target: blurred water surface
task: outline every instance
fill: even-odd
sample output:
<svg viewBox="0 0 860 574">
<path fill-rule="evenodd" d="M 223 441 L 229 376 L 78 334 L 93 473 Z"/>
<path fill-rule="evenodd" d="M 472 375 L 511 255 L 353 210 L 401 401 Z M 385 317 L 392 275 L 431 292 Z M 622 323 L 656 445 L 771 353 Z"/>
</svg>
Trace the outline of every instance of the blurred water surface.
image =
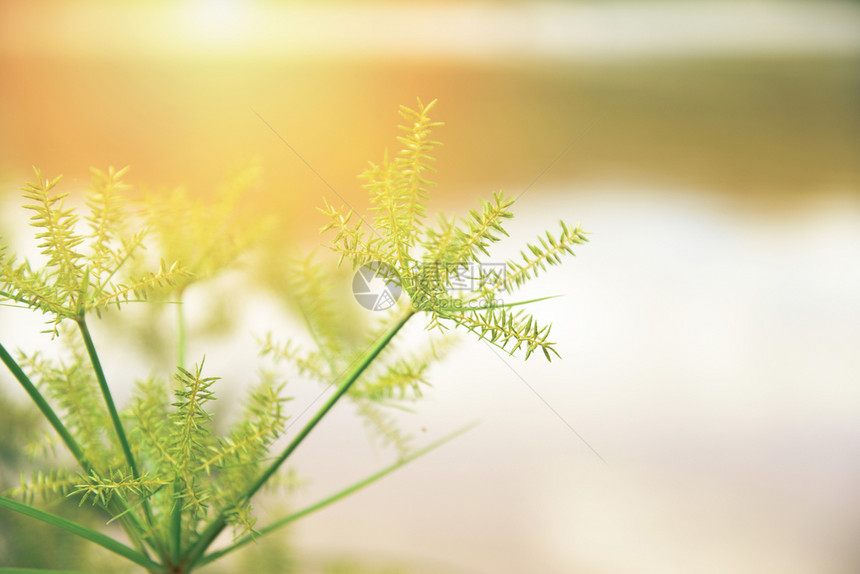
<svg viewBox="0 0 860 574">
<path fill-rule="evenodd" d="M 329 191 L 277 136 L 289 143 L 342 195 L 352 200 L 362 193 L 354 177 L 394 139 L 397 105 L 438 98 L 437 116 L 448 123 L 437 135 L 447 144 L 440 150 L 439 197 L 450 198 L 477 190 L 522 189 L 599 116 L 599 123 L 567 158 L 547 173 L 543 182 L 618 181 L 656 187 L 668 184 L 743 196 L 770 210 L 819 193 L 854 191 L 858 183 L 860 64 L 860 9 L 848 4 L 760 3 L 552 4 L 484 4 L 421 9 L 357 5 L 349 9 L 271 6 L 261 30 L 246 31 L 235 13 L 238 37 L 200 37 L 209 27 L 178 4 L 170 11 L 165 5 L 92 3 L 76 9 L 53 4 L 11 2 L 0 9 L 0 167 L 17 183 L 31 165 L 84 182 L 90 165 L 132 165 L 135 178 L 150 185 L 184 185 L 197 195 L 211 194 L 228 166 L 257 156 L 265 167 L 270 194 L 261 200 L 302 215 Z M 481 58 L 437 50 L 464 34 L 488 45 Z M 588 22 L 591 49 L 565 45 Z M 359 29 L 391 47 L 386 54 L 369 52 Z M 541 52 L 542 43 L 557 46 L 558 56 Z M 563 31 L 554 40 L 543 28 L 552 25 Z M 316 49 L 333 30 L 344 33 Z M 701 50 L 702 37 L 711 38 L 712 50 Z M 280 29 L 302 28 L 298 38 Z M 377 22 L 375 34 L 363 29 Z"/>
</svg>

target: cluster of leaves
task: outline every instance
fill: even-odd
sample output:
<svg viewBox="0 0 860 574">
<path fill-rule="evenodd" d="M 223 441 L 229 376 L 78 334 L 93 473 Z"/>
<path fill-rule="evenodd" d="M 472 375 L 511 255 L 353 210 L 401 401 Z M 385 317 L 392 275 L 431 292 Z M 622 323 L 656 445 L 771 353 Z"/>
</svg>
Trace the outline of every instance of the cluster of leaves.
<svg viewBox="0 0 860 574">
<path fill-rule="evenodd" d="M 242 416 L 225 437 L 213 435 L 211 416 L 205 406 L 215 398 L 212 386 L 218 379 L 203 376 L 202 364 L 192 371 L 179 368 L 174 380 L 173 403 L 169 401 L 170 391 L 164 382 L 153 379 L 140 383 L 129 412 L 129 421 L 139 421 L 130 427 L 143 463 L 151 472 L 160 491 L 154 494 L 155 507 L 163 510 L 162 516 L 156 516 L 156 527 L 164 530 L 163 535 L 181 536 L 177 542 L 180 547 L 193 540 L 202 523 L 225 510 L 230 513 L 230 521 L 251 532 L 254 522 L 248 502 L 243 499 L 243 494 L 260 472 L 270 446 L 283 433 L 288 416 L 285 409 L 284 383 L 265 376 L 249 393 Z M 168 531 L 179 524 L 184 528 L 179 533 Z"/>
<path fill-rule="evenodd" d="M 234 265 L 265 233 L 271 224 L 270 220 L 260 219 L 248 207 L 249 200 L 261 187 L 261 169 L 257 163 L 253 162 L 235 170 L 214 194 L 214 201 L 205 203 L 191 196 L 187 190 L 181 187 L 173 188 L 166 193 L 149 192 L 144 195 L 143 206 L 147 226 L 158 241 L 159 250 L 167 260 L 181 261 L 190 273 L 178 281 L 173 291 L 180 296 L 192 284 L 210 279 Z"/>
<path fill-rule="evenodd" d="M 350 293 L 339 293 L 342 282 L 331 280 L 339 275 L 338 271 L 313 255 L 287 259 L 277 280 L 282 293 L 303 319 L 310 340 L 280 339 L 269 332 L 260 342 L 261 355 L 279 364 L 291 365 L 296 374 L 327 387 L 342 377 L 382 335 L 391 324 L 391 316 L 383 312 L 371 318 L 359 313 Z M 432 364 L 442 359 L 451 347 L 451 338 L 433 337 L 422 352 L 410 353 L 397 348 L 396 342 L 389 343 L 350 388 L 346 396 L 355 408 L 371 435 L 381 440 L 382 445 L 393 445 L 401 456 L 409 455 L 411 438 L 400 429 L 387 407 L 407 408 L 401 404 L 418 401 L 429 384 L 428 374 Z"/>
<path fill-rule="evenodd" d="M 42 350 L 29 353 L 18 352 L 18 362 L 26 371 L 30 379 L 51 401 L 62 414 L 66 426 L 79 443 L 88 461 L 95 467 L 106 469 L 122 463 L 116 457 L 117 443 L 109 441 L 110 416 L 99 396 L 99 386 L 80 337 L 69 325 L 60 325 L 59 331 L 64 348 L 64 356 L 48 358 Z M 43 432 L 40 440 L 32 442 L 29 448 L 34 453 L 55 453 L 59 437 L 51 433 Z M 65 480 L 75 480 L 66 475 Z"/>
<path fill-rule="evenodd" d="M 31 308 L 46 315 L 52 337 L 58 338 L 63 351 L 55 358 L 38 351 L 13 357 L 1 346 L 0 357 L 42 411 L 55 432 L 44 432 L 38 451 L 52 458 L 58 442 L 63 442 L 79 464 L 79 469 L 39 467 L 8 493 L 30 503 L 71 497 L 88 501 L 118 518 L 140 553 L 137 563 L 150 566 L 147 549 L 177 558 L 182 548 L 193 542 L 202 523 L 222 514 L 242 532 L 251 532 L 254 520 L 245 494 L 265 463 L 270 445 L 283 433 L 287 419 L 283 381 L 268 374 L 250 391 L 243 416 L 225 436 L 215 436 L 206 403 L 214 399 L 212 387 L 217 378 L 203 376 L 202 365 L 191 372 L 179 366 L 171 384 L 157 377 L 139 383 L 128 410 L 120 413 L 114 402 L 87 324 L 88 315 L 157 296 L 168 298 L 226 267 L 247 247 L 248 236 L 237 237 L 229 230 L 236 203 L 256 174 L 246 171 L 223 188 L 215 208 L 207 212 L 175 192 L 169 201 L 174 214 L 186 218 L 186 228 L 149 200 L 143 231 L 129 233 L 137 214 L 131 211 L 123 179 L 126 170 L 95 171 L 85 204 L 89 212 L 82 223 L 75 209 L 64 205 L 67 194 L 57 191 L 60 178 L 47 180 L 36 170 L 37 181 L 24 187 L 25 207 L 36 213 L 31 219 L 45 263 L 38 269 L 0 249 L 0 299 L 10 306 Z M 176 262 L 149 273 L 139 271 L 147 232 L 153 231 L 174 249 L 171 255 L 188 258 L 194 273 Z M 88 234 L 78 232 L 86 224 Z"/>
<path fill-rule="evenodd" d="M 431 120 L 428 115 L 436 100 L 424 106 L 419 99 L 416 111 L 402 106 L 399 113 L 406 123 L 399 128 L 406 134 L 397 138 L 404 146 L 392 160 L 386 155 L 380 165 L 372 163 L 363 175 L 375 215 L 372 224 L 349 208 L 326 205 L 322 210 L 328 219 L 323 231 L 333 231 L 332 247 L 340 255 L 340 262 L 349 259 L 355 268 L 378 261 L 384 263 L 379 269 L 388 270 L 386 279 L 401 286 L 408 295 L 412 309 L 428 313 L 430 326 L 444 330 L 455 324 L 510 353 L 524 349 L 526 358 L 539 349 L 549 361 L 558 354 L 549 338 L 550 325 L 543 326 L 524 310 L 510 308 L 532 302 L 499 303 L 500 294 L 509 295 L 550 266 L 559 264 L 563 255 L 573 255 L 573 246 L 587 241 L 585 231 L 561 221 L 561 234 L 548 233 L 536 242 L 527 244 L 518 259 L 509 260 L 503 265 L 484 266 L 481 259 L 490 255 L 489 247 L 508 234 L 503 225 L 514 216 L 510 209 L 514 202 L 500 191 L 461 219 L 451 219 L 439 214 L 435 228 L 425 225 L 427 191 L 435 184 L 428 177 L 434 171 L 432 151 L 439 143 L 431 139 L 432 129 L 443 124 Z"/>
<path fill-rule="evenodd" d="M 82 235 L 77 230 L 79 217 L 74 209 L 63 205 L 68 193 L 56 191 L 60 176 L 49 181 L 36 169 L 36 181 L 26 185 L 23 196 L 31 202 L 23 206 L 34 212 L 30 224 L 38 230 L 35 238 L 41 241 L 38 246 L 46 261 L 39 269 L 33 269 L 29 261 L 4 256 L 0 250 L 0 297 L 41 312 L 49 317 L 52 333 L 66 319 L 82 322 L 87 313 L 93 311 L 99 314 L 106 308 L 146 298 L 155 288 L 175 285 L 176 281 L 189 274 L 176 263 L 167 264 L 163 259 L 158 270 L 118 280 L 117 274 L 141 246 L 146 231 L 131 234 L 127 232 L 130 215 L 125 208 L 122 178 L 126 170 L 111 169 L 106 172 L 93 170 L 92 186 L 87 201 L 89 215 L 85 218 L 90 232 Z"/>
</svg>

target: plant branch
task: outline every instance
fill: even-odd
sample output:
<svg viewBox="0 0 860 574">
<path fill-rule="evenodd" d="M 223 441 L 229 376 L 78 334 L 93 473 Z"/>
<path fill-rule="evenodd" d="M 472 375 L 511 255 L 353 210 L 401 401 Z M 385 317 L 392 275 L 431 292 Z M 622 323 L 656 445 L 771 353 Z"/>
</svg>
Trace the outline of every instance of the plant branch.
<svg viewBox="0 0 860 574">
<path fill-rule="evenodd" d="M 2 496 L 0 496 L 0 507 L 40 520 L 90 541 L 135 563 L 151 571 L 163 571 L 162 566 L 150 559 L 142 553 L 99 532 L 69 520 Z"/>
<path fill-rule="evenodd" d="M 136 463 L 133 456 L 123 427 L 111 393 L 88 327 L 84 318 L 82 317 L 76 320 L 83 339 L 109 413 L 116 433 L 127 462 L 132 471 L 133 476 L 136 480 L 140 477 Z"/>
<path fill-rule="evenodd" d="M 113 269 L 110 273 L 97 287 L 92 296 L 93 299 L 98 299 L 115 275 L 125 264 L 130 258 L 135 250 L 142 244 L 143 240 L 149 232 L 150 228 L 148 227 L 137 235 L 126 249 L 122 258 L 114 265 Z"/>
<path fill-rule="evenodd" d="M 172 499 L 173 507 L 171 511 L 171 520 L 172 552 L 173 562 L 178 563 L 181 552 L 182 505 L 179 492 L 180 488 L 179 478 L 174 479 L 173 490 L 173 495 Z"/>
<path fill-rule="evenodd" d="M 4 347 L 0 343 L 0 359 L 19 382 L 50 424 L 59 435 L 65 445 L 87 475 L 93 472 L 94 468 L 77 442 L 38 389 Z M 122 525 L 129 537 L 142 552 L 144 548 L 137 531 L 123 520 Z M 124 500 L 118 495 L 115 500 L 123 509 L 127 510 L 127 506 Z M 129 514 L 132 523 L 141 531 L 142 527 L 133 514 Z"/>
<path fill-rule="evenodd" d="M 342 380 L 333 394 L 306 425 L 247 491 L 239 502 L 247 501 L 277 472 L 280 467 L 296 449 L 334 405 L 349 389 L 366 369 L 406 323 L 416 312 L 413 308 L 408 310 L 360 359 L 354 366 L 345 373 Z M 226 514 L 223 510 L 216 518 L 201 534 L 196 543 L 192 546 L 187 554 L 187 564 L 196 565 L 206 550 L 220 533 L 226 525 Z"/>
<path fill-rule="evenodd" d="M 475 427 L 475 423 L 454 432 L 431 444 L 401 459 L 385 468 L 353 485 L 290 515 L 273 523 L 253 534 L 244 536 L 227 548 L 211 553 L 203 557 L 198 565 L 202 566 L 218 559 L 265 535 L 281 528 L 297 520 L 324 508 L 372 484 L 396 470 L 434 450 Z"/>
<path fill-rule="evenodd" d="M 132 472 L 132 476 L 136 480 L 140 478 L 139 472 L 113 399 L 102 367 L 89 330 L 84 317 L 80 317 L 77 322 L 100 387 L 116 433 L 127 462 Z M 143 501 L 143 506 L 146 519 L 150 527 L 154 526 L 154 520 L 149 500 L 146 497 Z M 164 550 L 159 543 L 155 547 L 159 553 L 163 554 Z M 136 520 L 133 513 L 128 514 Z M 123 500 L 123 507 L 127 506 Z"/>
<path fill-rule="evenodd" d="M 50 424 L 59 435 L 69 451 L 87 474 L 91 473 L 92 467 L 80 446 L 38 389 L 4 347 L 0 343 L 0 359 L 19 382 Z"/>
</svg>

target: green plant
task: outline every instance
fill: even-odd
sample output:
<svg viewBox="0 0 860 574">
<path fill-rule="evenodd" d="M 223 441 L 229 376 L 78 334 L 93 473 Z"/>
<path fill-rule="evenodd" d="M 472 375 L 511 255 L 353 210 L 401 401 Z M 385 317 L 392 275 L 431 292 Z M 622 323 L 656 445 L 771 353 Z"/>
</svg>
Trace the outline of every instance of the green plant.
<svg viewBox="0 0 860 574">
<path fill-rule="evenodd" d="M 178 218 L 150 203 L 143 230 L 136 231 L 124 197 L 123 170 L 95 171 L 84 223 L 57 190 L 59 179 L 47 180 L 36 170 L 37 181 L 23 188 L 44 260 L 40 267 L 0 252 L 0 296 L 8 304 L 44 313 L 50 334 L 61 339 L 66 350 L 61 358 L 48 358 L 37 352 L 13 355 L 0 344 L 0 358 L 41 412 L 77 465 L 76 469 L 60 467 L 36 475 L 16 489 L 22 500 L 0 496 L 0 507 L 40 520 L 101 546 L 152 573 L 187 573 L 359 490 L 459 434 L 455 434 L 415 451 L 407 447 L 377 407 L 419 397 L 429 362 L 440 354 L 437 347 L 412 356 L 390 350 L 396 334 L 416 315 L 427 316 L 429 328 L 460 327 L 512 354 L 521 349 L 527 358 L 538 350 L 548 359 L 558 354 L 548 338 L 550 330 L 521 309 L 533 301 L 501 302 L 497 296 L 511 293 L 586 239 L 581 229 L 562 223 L 559 235 L 547 234 L 525 248 L 518 260 L 507 262 L 505 276 L 476 264 L 503 235 L 513 201 L 499 193 L 461 221 L 440 216 L 435 227 L 425 225 L 433 149 L 431 107 L 420 103 L 415 110 L 401 107 L 403 150 L 363 173 L 374 213 L 371 227 L 358 213 L 326 204 L 322 211 L 329 220 L 323 231 L 332 232 L 331 248 L 356 268 L 367 264 L 406 295 L 397 306 L 379 316 L 376 327 L 362 333 L 339 324 L 336 300 L 325 289 L 326 268 L 311 258 L 292 266 L 286 285 L 306 322 L 316 348 L 308 351 L 269 336 L 263 344 L 263 353 L 295 364 L 300 373 L 334 385 L 334 392 L 279 453 L 269 454 L 273 443 L 284 434 L 288 416 L 284 385 L 278 373 L 265 372 L 248 396 L 243 416 L 225 436 L 215 436 L 208 409 L 216 378 L 206 375 L 203 361 L 191 369 L 185 366 L 184 320 L 179 305 L 177 367 L 170 383 L 156 376 L 138 383 L 134 397 L 123 413 L 116 406 L 87 321 L 132 302 L 157 298 L 178 300 L 190 285 L 234 260 L 234 253 L 213 243 L 225 235 L 232 207 L 196 220 L 197 209 L 185 202 Z M 365 415 L 402 448 L 398 461 L 355 485 L 270 524 L 257 529 L 250 504 L 255 495 L 282 472 L 289 457 L 342 397 L 355 399 Z M 32 505 L 37 496 L 89 501 L 121 525 L 131 544 Z M 177 260 L 162 261 L 155 272 L 131 273 L 150 228 L 167 237 Z M 234 526 L 234 542 L 223 549 L 209 548 L 226 526 Z M 470 290 L 457 290 L 466 268 L 473 271 Z M 196 250 L 180 247 L 212 236 L 211 245 Z"/>
</svg>

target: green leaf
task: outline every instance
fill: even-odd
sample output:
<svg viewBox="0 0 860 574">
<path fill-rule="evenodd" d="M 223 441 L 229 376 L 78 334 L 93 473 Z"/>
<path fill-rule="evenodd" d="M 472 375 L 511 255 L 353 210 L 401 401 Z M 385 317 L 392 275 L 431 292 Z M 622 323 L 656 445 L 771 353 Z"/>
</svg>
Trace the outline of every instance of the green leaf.
<svg viewBox="0 0 860 574">
<path fill-rule="evenodd" d="M 0 496 L 0 508 L 4 508 L 47 523 L 90 541 L 139 565 L 150 570 L 162 570 L 161 566 L 143 554 L 101 533 L 72 521 L 5 497 Z"/>
<path fill-rule="evenodd" d="M 549 266 L 560 264 L 562 255 L 574 255 L 573 245 L 582 244 L 588 241 L 586 234 L 578 225 L 572 227 L 561 220 L 560 224 L 562 232 L 557 239 L 548 231 L 545 236 L 538 236 L 539 245 L 527 244 L 528 252 L 521 252 L 521 261 L 511 259 L 507 263 L 508 273 L 502 286 L 504 290 L 510 293 L 515 289 L 520 287 L 529 280 L 535 277 Z"/>
</svg>

